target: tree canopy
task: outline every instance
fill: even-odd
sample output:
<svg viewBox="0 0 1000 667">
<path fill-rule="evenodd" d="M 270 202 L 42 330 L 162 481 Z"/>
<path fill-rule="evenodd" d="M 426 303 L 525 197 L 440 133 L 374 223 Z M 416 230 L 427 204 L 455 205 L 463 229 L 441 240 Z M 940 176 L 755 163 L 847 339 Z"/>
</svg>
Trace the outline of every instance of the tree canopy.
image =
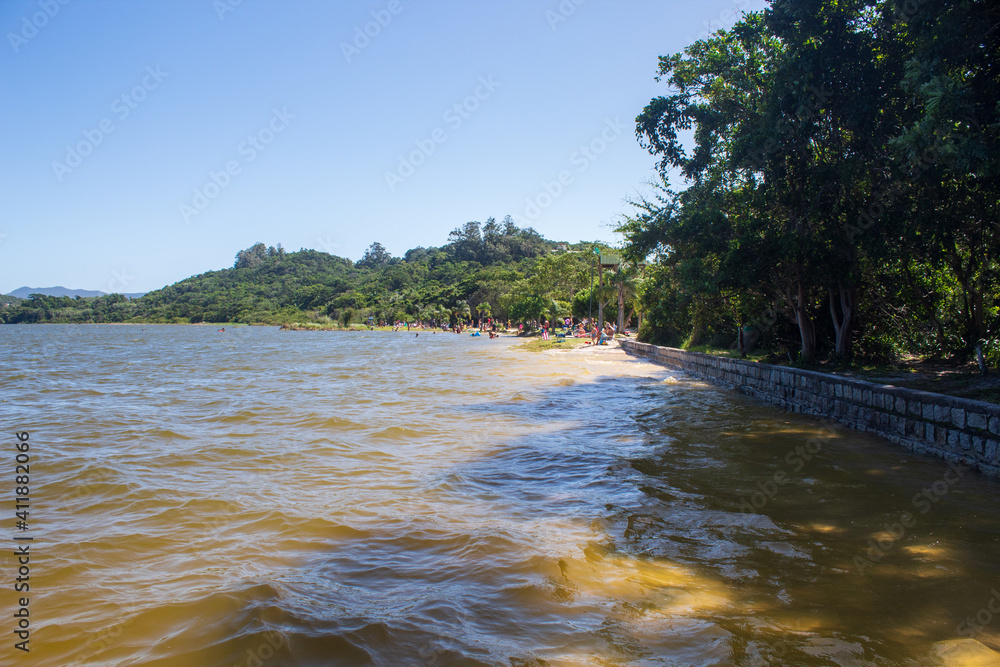
<svg viewBox="0 0 1000 667">
<path fill-rule="evenodd" d="M 620 226 L 630 258 L 654 257 L 657 265 L 642 296 L 650 316 L 644 337 L 662 342 L 729 343 L 746 327 L 765 331 L 776 348 L 795 342 L 801 360 L 812 361 L 821 353 L 848 360 L 858 345 L 863 356 L 884 358 L 909 353 L 968 356 L 977 345 L 985 345 L 997 359 L 1000 252 L 998 168 L 1000 5 L 984 0 L 852 0 L 834 3 L 817 0 L 771 0 L 769 8 L 661 60 L 658 77 L 668 93 L 651 101 L 636 119 L 637 138 L 658 160 L 661 180 L 654 195 L 639 201 Z"/>
</svg>

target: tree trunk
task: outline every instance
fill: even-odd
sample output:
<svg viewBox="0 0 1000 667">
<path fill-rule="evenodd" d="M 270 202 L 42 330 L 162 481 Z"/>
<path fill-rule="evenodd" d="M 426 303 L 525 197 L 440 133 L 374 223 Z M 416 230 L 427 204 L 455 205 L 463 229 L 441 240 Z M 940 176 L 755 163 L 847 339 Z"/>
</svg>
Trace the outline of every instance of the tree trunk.
<svg viewBox="0 0 1000 667">
<path fill-rule="evenodd" d="M 853 319 L 856 296 L 853 289 L 846 289 L 842 283 L 838 283 L 837 295 L 839 293 L 840 309 L 840 314 L 838 315 L 834 288 L 829 288 L 829 306 L 835 331 L 836 341 L 836 354 L 839 359 L 845 360 L 849 358 L 851 350 Z"/>
<path fill-rule="evenodd" d="M 806 292 L 804 284 L 800 280 L 798 284 L 796 301 L 794 305 L 795 320 L 799 328 L 801 341 L 801 349 L 800 353 L 803 361 L 809 363 L 815 360 L 816 344 L 815 327 L 808 313 L 806 299 Z"/>
<path fill-rule="evenodd" d="M 619 286 L 618 293 L 618 308 L 617 329 L 620 333 L 624 328 L 623 320 L 624 318 L 624 286 L 623 284 Z"/>
<path fill-rule="evenodd" d="M 600 297 L 598 300 L 599 309 L 598 318 L 598 323 L 599 331 L 603 333 L 604 319 L 603 313 L 604 303 Z M 603 297 L 603 266 L 599 266 L 599 292 Z"/>
<path fill-rule="evenodd" d="M 931 299 L 920 289 L 912 275 L 909 265 L 904 263 L 903 270 L 910 288 L 913 293 L 921 303 L 925 310 L 925 317 L 929 319 L 935 326 L 937 333 L 937 357 L 944 357 L 946 350 L 945 346 L 946 340 L 944 325 L 941 319 L 937 317 L 937 309 Z"/>
<path fill-rule="evenodd" d="M 956 277 L 961 285 L 965 312 L 963 313 L 965 322 L 963 337 L 963 348 L 960 360 L 964 362 L 973 354 L 979 341 L 985 337 L 983 290 L 981 275 L 978 280 L 974 276 L 976 267 L 965 267 L 957 260 L 953 265 Z"/>
</svg>

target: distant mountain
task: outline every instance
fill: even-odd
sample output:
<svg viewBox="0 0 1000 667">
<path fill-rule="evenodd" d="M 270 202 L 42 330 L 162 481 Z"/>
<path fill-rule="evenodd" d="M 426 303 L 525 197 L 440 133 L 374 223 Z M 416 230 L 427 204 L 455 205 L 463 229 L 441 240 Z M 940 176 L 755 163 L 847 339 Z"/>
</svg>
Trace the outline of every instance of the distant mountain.
<svg viewBox="0 0 1000 667">
<path fill-rule="evenodd" d="M 106 295 L 104 291 L 71 289 L 60 286 L 44 288 L 32 288 L 25 286 L 17 289 L 9 293 L 8 295 L 26 299 L 31 294 L 41 294 L 50 296 L 87 297 L 94 297 Z M 145 293 L 128 293 L 123 296 L 130 298 L 140 298 Z"/>
</svg>

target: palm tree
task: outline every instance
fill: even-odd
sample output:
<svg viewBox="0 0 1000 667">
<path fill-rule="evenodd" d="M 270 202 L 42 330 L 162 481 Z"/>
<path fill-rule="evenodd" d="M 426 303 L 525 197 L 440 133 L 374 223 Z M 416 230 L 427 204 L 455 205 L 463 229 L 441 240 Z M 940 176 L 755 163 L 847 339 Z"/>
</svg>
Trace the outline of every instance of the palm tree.
<svg viewBox="0 0 1000 667">
<path fill-rule="evenodd" d="M 479 315 L 479 323 L 480 329 L 482 326 L 482 322 L 484 318 L 488 318 L 491 314 L 491 307 L 489 303 L 484 301 L 475 307 Z"/>
<path fill-rule="evenodd" d="M 457 319 L 464 324 L 465 320 L 471 319 L 471 309 L 467 301 L 463 300 L 459 300 L 456 304 L 454 312 Z"/>
<path fill-rule="evenodd" d="M 565 309 L 555 300 L 550 300 L 545 314 L 548 318 L 554 330 L 556 322 L 565 314 Z"/>
<path fill-rule="evenodd" d="M 618 315 L 617 326 L 619 333 L 623 330 L 626 322 L 624 311 L 625 302 L 633 300 L 637 294 L 639 278 L 639 268 L 636 264 L 629 262 L 624 262 L 619 265 L 615 275 L 614 282 L 618 303 Z M 628 319 L 631 319 L 632 312 L 630 311 Z"/>
</svg>

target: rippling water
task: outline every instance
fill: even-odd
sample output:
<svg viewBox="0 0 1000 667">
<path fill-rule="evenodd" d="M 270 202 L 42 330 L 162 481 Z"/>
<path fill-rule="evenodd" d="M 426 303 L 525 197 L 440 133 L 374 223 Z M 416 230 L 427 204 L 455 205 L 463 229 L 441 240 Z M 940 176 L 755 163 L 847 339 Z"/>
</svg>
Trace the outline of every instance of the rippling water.
<svg viewBox="0 0 1000 667">
<path fill-rule="evenodd" d="M 13 487 L 12 432 L 27 429 L 32 447 L 31 656 L 16 656 L 12 646 L 14 592 L 4 583 L 1 660 L 34 665 L 381 665 L 977 665 L 1000 664 L 1000 580 L 1000 487 L 970 471 L 955 473 L 943 462 L 911 455 L 882 441 L 782 412 L 613 350 L 531 354 L 509 348 L 510 342 L 443 334 L 287 332 L 258 328 L 99 326 L 0 326 L 4 498 Z M 13 580 L 13 509 L 5 502 L 3 580 Z"/>
</svg>

